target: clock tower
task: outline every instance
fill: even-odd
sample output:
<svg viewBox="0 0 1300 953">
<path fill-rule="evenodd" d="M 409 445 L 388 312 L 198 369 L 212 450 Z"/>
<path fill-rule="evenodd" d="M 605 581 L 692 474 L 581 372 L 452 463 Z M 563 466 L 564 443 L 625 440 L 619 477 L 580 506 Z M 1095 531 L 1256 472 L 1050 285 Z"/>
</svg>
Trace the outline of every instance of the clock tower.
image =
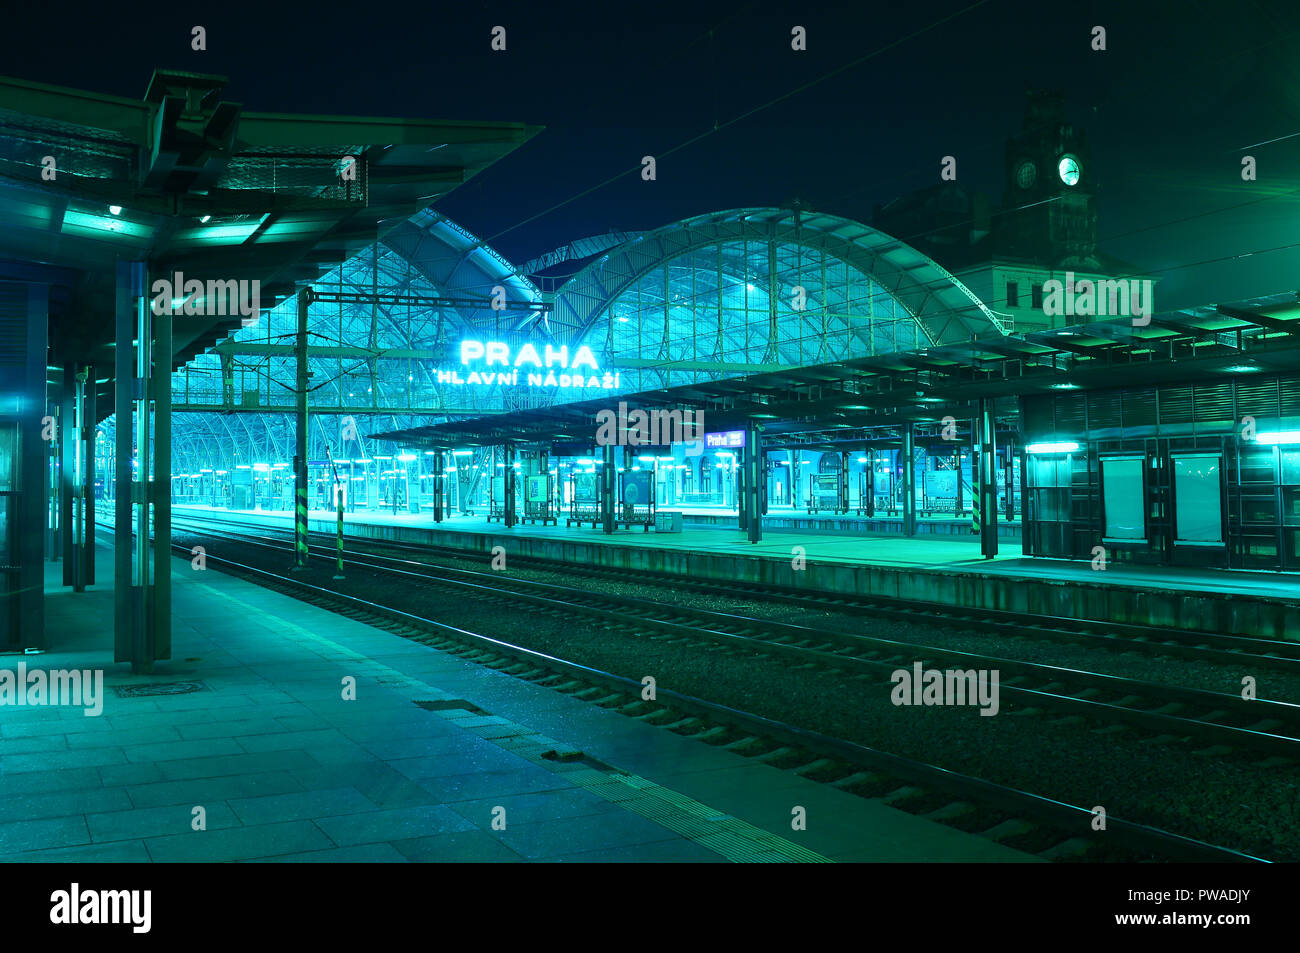
<svg viewBox="0 0 1300 953">
<path fill-rule="evenodd" d="M 997 216 L 994 232 L 996 254 L 1050 267 L 1097 268 L 1097 217 L 1095 207 L 1095 180 L 1085 134 L 1066 121 L 1064 95 L 1061 91 L 1028 91 L 1022 132 L 1006 142 L 1006 179 L 1001 214 Z"/>
</svg>

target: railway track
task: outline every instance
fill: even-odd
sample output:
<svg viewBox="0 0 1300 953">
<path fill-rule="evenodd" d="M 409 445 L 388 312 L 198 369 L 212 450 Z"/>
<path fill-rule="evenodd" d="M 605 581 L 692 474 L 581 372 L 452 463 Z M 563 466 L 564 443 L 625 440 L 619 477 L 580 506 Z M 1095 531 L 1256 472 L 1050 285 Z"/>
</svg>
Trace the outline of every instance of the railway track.
<svg viewBox="0 0 1300 953">
<path fill-rule="evenodd" d="M 291 596 L 469 660 L 686 736 L 851 792 L 878 799 L 911 813 L 1000 841 L 1032 841 L 1040 844 L 1032 852 L 1047 860 L 1060 861 L 1094 856 L 1113 860 L 1156 860 L 1215 862 L 1268 862 L 1262 858 L 1111 815 L 1104 831 L 1093 830 L 1091 810 L 872 748 L 692 696 L 660 688 L 654 702 L 642 701 L 640 683 L 623 676 L 321 587 L 209 553 L 208 563 Z M 173 542 L 175 552 L 188 558 L 190 549 Z"/>
<path fill-rule="evenodd" d="M 615 595 L 479 571 L 442 567 L 354 551 L 346 564 L 433 585 L 495 603 L 506 600 L 567 618 L 585 616 L 606 627 L 618 627 L 659 638 L 717 645 L 735 653 L 775 655 L 795 665 L 815 666 L 885 687 L 894 673 L 920 662 L 925 669 L 946 666 L 964 671 L 998 671 L 1002 699 L 1020 710 L 1096 720 L 1150 732 L 1158 742 L 1180 741 L 1211 746 L 1215 755 L 1255 751 L 1271 758 L 1270 767 L 1300 759 L 1300 705 L 1261 699 L 1246 701 L 1239 696 L 863 635 L 836 632 L 765 619 Z M 282 540 L 245 531 L 231 536 L 246 545 L 290 553 Z"/>
<path fill-rule="evenodd" d="M 513 566 L 591 578 L 601 578 L 643 587 L 652 586 L 730 599 L 746 598 L 810 610 L 892 621 L 952 625 L 992 632 L 1011 638 L 1072 644 L 1090 648 L 1219 663 L 1245 663 L 1270 670 L 1300 674 L 1300 643 L 1156 626 L 1106 622 L 996 610 L 965 611 L 939 604 L 806 591 L 790 587 L 734 581 L 724 583 L 638 569 L 634 571 L 598 566 L 573 564 L 533 557 L 511 556 Z M 449 547 L 351 538 L 347 544 L 369 543 L 376 548 L 427 557 L 433 555 L 464 560 L 475 556 L 490 557 Z M 178 520 L 197 526 L 225 526 L 246 534 L 249 524 L 216 519 L 183 517 Z M 333 535 L 313 532 L 314 551 L 334 553 Z M 372 555 L 355 549 L 345 549 L 345 557 Z M 271 526 L 262 529 L 288 535 L 293 531 Z"/>
</svg>

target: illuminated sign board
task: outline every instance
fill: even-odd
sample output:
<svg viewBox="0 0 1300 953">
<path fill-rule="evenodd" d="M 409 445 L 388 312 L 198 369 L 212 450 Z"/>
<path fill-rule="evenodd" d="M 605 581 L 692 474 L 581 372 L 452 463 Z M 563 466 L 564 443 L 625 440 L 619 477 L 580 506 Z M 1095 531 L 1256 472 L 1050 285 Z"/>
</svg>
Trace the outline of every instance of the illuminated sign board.
<svg viewBox="0 0 1300 953">
<path fill-rule="evenodd" d="M 705 434 L 705 447 L 709 449 L 732 448 L 740 448 L 745 446 L 745 431 L 739 430 L 725 432 Z"/>
<path fill-rule="evenodd" d="M 546 343 L 541 354 L 535 344 L 525 343 L 514 352 L 508 343 L 493 341 L 464 340 L 459 347 L 461 369 L 437 370 L 438 384 L 463 385 L 491 385 L 592 390 L 617 389 L 620 385 L 620 375 L 616 373 L 602 373 L 590 347 L 581 344 L 571 356 L 568 345 L 554 346 Z"/>
</svg>

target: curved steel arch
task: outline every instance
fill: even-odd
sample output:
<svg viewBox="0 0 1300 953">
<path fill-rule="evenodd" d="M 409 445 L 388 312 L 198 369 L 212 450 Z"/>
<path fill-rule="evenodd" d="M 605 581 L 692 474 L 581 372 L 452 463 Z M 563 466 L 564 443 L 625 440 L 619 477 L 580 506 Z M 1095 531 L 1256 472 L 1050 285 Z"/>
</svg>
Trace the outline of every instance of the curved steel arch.
<svg viewBox="0 0 1300 953">
<path fill-rule="evenodd" d="M 701 249 L 745 241 L 811 248 L 847 263 L 873 279 L 903 307 L 934 345 L 1007 334 L 1003 325 L 989 309 L 955 277 L 923 253 L 870 226 L 838 216 L 787 209 L 755 208 L 708 213 L 659 228 L 617 247 L 575 274 L 557 292 L 551 320 L 556 337 L 574 342 L 583 339 L 619 295 L 654 270 Z"/>
</svg>

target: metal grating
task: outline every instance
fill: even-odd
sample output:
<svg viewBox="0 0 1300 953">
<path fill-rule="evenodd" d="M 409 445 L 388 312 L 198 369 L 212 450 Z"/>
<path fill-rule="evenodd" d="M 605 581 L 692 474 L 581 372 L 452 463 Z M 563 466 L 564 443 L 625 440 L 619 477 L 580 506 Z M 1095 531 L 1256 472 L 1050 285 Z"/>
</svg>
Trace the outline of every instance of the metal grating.
<svg viewBox="0 0 1300 953">
<path fill-rule="evenodd" d="M 1194 399 L 1192 386 L 1162 388 L 1159 395 L 1159 419 L 1158 423 L 1162 425 L 1192 423 L 1194 415 Z"/>
<path fill-rule="evenodd" d="M 1193 412 L 1196 422 L 1212 422 L 1230 421 L 1234 418 L 1233 382 L 1225 380 L 1207 384 L 1196 384 L 1193 389 L 1194 397 Z"/>
<path fill-rule="evenodd" d="M 1241 380 L 1236 383 L 1236 417 L 1251 416 L 1261 420 L 1270 420 L 1279 415 L 1278 401 L 1279 397 L 1278 381 L 1274 378 L 1260 380 Z"/>
</svg>

